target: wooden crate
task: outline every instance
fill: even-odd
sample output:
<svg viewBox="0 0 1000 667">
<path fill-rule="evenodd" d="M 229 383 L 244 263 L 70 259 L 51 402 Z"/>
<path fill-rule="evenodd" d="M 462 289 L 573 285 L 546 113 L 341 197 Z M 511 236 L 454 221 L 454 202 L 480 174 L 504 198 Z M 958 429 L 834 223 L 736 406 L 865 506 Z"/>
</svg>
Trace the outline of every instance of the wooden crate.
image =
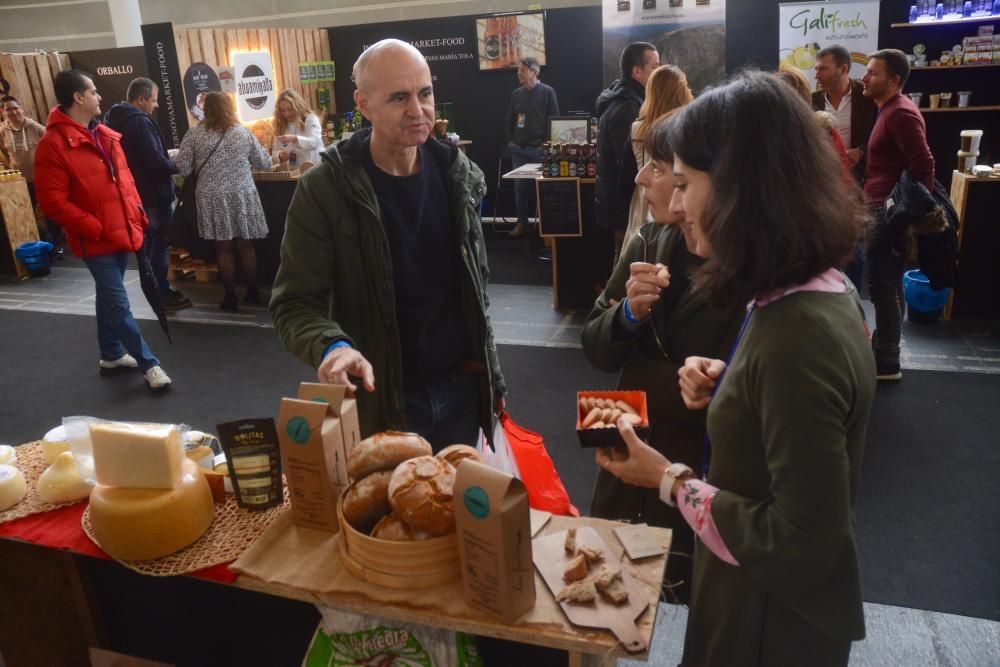
<svg viewBox="0 0 1000 667">
<path fill-rule="evenodd" d="M 39 240 L 38 230 L 25 179 L 21 178 L 16 180 L 0 182 L 0 213 L 8 241 L 7 247 L 0 248 L 0 252 L 8 253 L 16 270 L 17 277 L 24 279 L 28 277 L 28 271 L 22 262 L 15 257 L 14 253 L 18 246 L 24 243 Z"/>
<path fill-rule="evenodd" d="M 44 124 L 51 109 L 57 105 L 53 84 L 54 77 L 60 70 L 70 68 L 69 55 L 56 52 L 24 54 L 0 52 L 0 76 L 8 81 L 12 87 L 9 94 L 19 99 L 26 116 Z"/>
</svg>

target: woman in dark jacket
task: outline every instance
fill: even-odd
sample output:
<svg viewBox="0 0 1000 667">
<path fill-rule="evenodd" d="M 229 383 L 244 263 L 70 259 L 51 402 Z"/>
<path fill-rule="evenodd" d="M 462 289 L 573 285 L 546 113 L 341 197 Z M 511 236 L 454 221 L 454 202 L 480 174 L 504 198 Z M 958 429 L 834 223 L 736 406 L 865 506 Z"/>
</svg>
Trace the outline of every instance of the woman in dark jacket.
<svg viewBox="0 0 1000 667">
<path fill-rule="evenodd" d="M 705 437 L 705 410 L 691 411 L 684 407 L 676 380 L 677 371 L 687 355 L 725 356 L 732 344 L 742 316 L 742 307 L 714 308 L 692 291 L 690 274 L 703 262 L 689 251 L 688 240 L 670 206 L 673 189 L 672 160 L 662 127 L 656 135 L 661 141 L 648 147 L 653 157 L 636 176 L 636 182 L 645 188 L 647 204 L 655 222 L 643 226 L 624 250 L 605 290 L 596 301 L 582 333 L 583 348 L 590 363 L 601 370 L 619 373 L 618 389 L 646 391 L 653 446 L 669 457 L 697 463 L 701 460 Z M 593 516 L 672 528 L 673 537 L 666 578 L 669 588 L 668 599 L 687 603 L 690 586 L 694 535 L 677 510 L 662 504 L 654 490 L 632 486 L 601 469 L 590 508 Z M 669 279 L 660 279 L 656 275 L 663 266 L 668 267 Z"/>
</svg>

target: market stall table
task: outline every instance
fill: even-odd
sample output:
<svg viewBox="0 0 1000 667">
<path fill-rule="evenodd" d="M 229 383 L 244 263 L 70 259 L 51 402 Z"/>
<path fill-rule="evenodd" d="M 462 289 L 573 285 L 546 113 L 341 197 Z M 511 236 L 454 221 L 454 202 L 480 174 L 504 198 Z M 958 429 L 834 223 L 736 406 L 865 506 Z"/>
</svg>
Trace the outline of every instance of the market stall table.
<svg viewBox="0 0 1000 667">
<path fill-rule="evenodd" d="M 594 213 L 595 178 L 572 178 L 579 182 L 579 206 L 580 234 L 573 236 L 549 236 L 552 246 L 553 305 L 556 310 L 564 308 L 590 309 L 611 274 L 614 248 L 613 236 L 610 230 L 597 224 Z M 542 178 L 540 163 L 529 163 L 505 173 L 501 178 L 509 180 L 531 179 L 541 185 L 538 209 L 544 208 L 545 183 L 569 179 L 565 178 Z"/>
<path fill-rule="evenodd" d="M 606 662 L 619 655 L 644 660 L 648 653 L 626 654 L 611 632 L 571 626 L 536 571 L 536 606 L 512 626 L 465 605 L 460 581 L 421 591 L 401 591 L 375 586 L 357 579 L 342 567 L 337 544 L 340 536 L 294 527 L 290 512 L 284 511 L 272 523 L 230 568 L 223 565 L 192 573 L 195 577 L 243 589 L 355 612 L 370 613 L 401 622 L 418 624 L 568 650 L 573 664 L 581 664 L 587 654 Z M 37 598 L 34 585 L 7 588 L 0 610 L 18 614 L 19 625 L 0 630 L 6 656 L 25 655 L 44 641 L 50 650 L 56 650 L 59 638 L 72 635 L 91 645 L 99 644 L 101 617 L 88 583 L 65 550 L 102 559 L 108 557 L 87 538 L 80 524 L 86 502 L 0 525 L 0 561 L 17 564 L 18 581 L 47 581 L 51 587 L 62 581 L 66 589 L 53 591 L 52 602 Z M 647 644 L 652 637 L 666 563 L 666 554 L 632 562 L 623 557 L 624 565 L 647 597 L 649 605 L 635 623 Z M 611 529 L 622 524 L 591 518 L 552 517 L 538 534 L 551 534 L 572 526 L 593 526 L 617 557 L 623 552 Z M 651 528 L 653 537 L 668 553 L 671 536 L 668 529 Z M 25 542 L 47 548 L 40 558 L 38 552 L 26 555 Z M 59 612 L 60 625 L 49 625 L 46 613 Z M 75 615 L 66 606 L 67 595 L 74 601 Z"/>
</svg>

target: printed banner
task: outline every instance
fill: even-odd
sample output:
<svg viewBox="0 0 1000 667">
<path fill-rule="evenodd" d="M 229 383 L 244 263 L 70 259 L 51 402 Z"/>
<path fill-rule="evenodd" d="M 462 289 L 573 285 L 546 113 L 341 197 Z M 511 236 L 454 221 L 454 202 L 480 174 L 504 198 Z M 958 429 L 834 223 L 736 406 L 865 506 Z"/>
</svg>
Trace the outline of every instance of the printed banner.
<svg viewBox="0 0 1000 667">
<path fill-rule="evenodd" d="M 725 32 L 726 0 L 603 0 L 604 64 L 604 84 L 621 77 L 619 64 L 621 51 L 629 42 L 644 41 L 652 43 L 660 53 L 661 61 L 678 66 L 686 73 L 690 87 L 696 94 L 705 88 L 725 78 Z"/>
<path fill-rule="evenodd" d="M 815 89 L 815 78 L 814 67 L 817 53 L 824 48 L 838 44 L 844 46 L 851 54 L 852 66 L 849 74 L 851 78 L 859 79 L 863 76 L 868 60 L 867 55 L 878 49 L 879 0 L 835 0 L 781 4 L 779 10 L 780 21 L 779 36 L 779 64 L 795 67 L 802 70 Z"/>
<path fill-rule="evenodd" d="M 184 107 L 181 73 L 179 69 L 172 25 L 172 23 L 145 24 L 141 26 L 148 70 L 151 78 L 159 87 L 159 107 L 155 116 L 158 125 L 166 140 L 166 147 L 171 148 L 179 148 L 181 139 L 188 129 L 188 117 Z"/>
<path fill-rule="evenodd" d="M 218 92 L 222 90 L 221 82 L 214 68 L 202 62 L 196 62 L 191 65 L 186 72 L 183 80 L 186 103 L 189 111 L 194 118 L 199 121 L 204 120 L 204 98 L 211 92 Z"/>
<path fill-rule="evenodd" d="M 545 43 L 544 13 L 493 16 L 477 18 L 476 23 L 479 70 L 516 69 L 521 59 L 533 57 L 543 66 L 547 65 Z"/>
<path fill-rule="evenodd" d="M 266 119 L 273 115 L 276 96 L 271 57 L 268 52 L 254 52 L 252 53 L 235 53 L 232 57 L 236 80 L 237 100 L 237 110 L 240 120 L 244 122 Z"/>
</svg>

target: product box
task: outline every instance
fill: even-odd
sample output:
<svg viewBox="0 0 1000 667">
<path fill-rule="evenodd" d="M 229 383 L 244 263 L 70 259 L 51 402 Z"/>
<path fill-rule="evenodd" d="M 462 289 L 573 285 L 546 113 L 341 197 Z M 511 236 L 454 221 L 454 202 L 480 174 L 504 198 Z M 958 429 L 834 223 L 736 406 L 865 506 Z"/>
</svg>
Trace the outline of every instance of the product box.
<svg viewBox="0 0 1000 667">
<path fill-rule="evenodd" d="M 336 509 L 337 499 L 349 484 L 347 473 L 347 455 L 360 440 L 355 400 L 346 387 L 340 386 L 303 383 L 300 387 L 298 399 L 282 398 L 279 414 L 278 432 L 281 449 L 282 461 L 291 500 L 293 521 L 297 526 L 334 532 L 339 530 Z"/>
<path fill-rule="evenodd" d="M 638 416 L 637 423 L 632 425 L 640 439 L 647 440 L 650 431 L 645 391 L 630 390 L 628 391 L 581 391 L 577 393 L 577 415 L 576 430 L 581 447 L 624 447 L 625 445 L 615 423 L 616 417 L 613 413 L 617 408 L 619 417 L 623 411 L 618 404 L 619 400 L 628 405 Z M 602 416 L 594 423 L 588 422 L 588 417 L 593 410 L 592 404 L 596 400 L 602 405 Z"/>
<path fill-rule="evenodd" d="M 471 460 L 465 460 L 458 466 L 454 490 L 454 506 L 462 574 L 464 600 L 472 607 L 496 615 L 510 625 L 535 606 L 535 593 L 528 497 L 524 485 L 512 476 Z"/>
</svg>

